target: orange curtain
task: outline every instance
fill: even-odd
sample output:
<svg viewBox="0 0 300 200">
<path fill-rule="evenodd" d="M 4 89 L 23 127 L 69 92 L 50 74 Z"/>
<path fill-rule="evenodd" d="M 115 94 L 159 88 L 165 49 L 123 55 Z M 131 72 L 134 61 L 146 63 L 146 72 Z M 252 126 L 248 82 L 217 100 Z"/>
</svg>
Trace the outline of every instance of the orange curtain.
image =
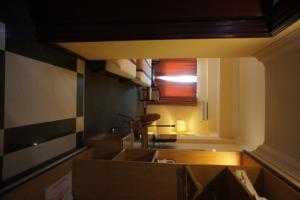
<svg viewBox="0 0 300 200">
<path fill-rule="evenodd" d="M 158 79 L 155 79 L 155 83 L 160 90 L 160 103 L 173 104 L 192 104 L 196 103 L 196 95 L 197 87 L 196 83 L 185 83 L 171 82 Z M 160 61 L 155 67 L 155 76 L 170 76 L 191 75 L 197 75 L 197 63 L 196 59 L 166 59 Z"/>
<path fill-rule="evenodd" d="M 197 73 L 197 63 L 196 59 L 162 59 L 155 67 L 155 75 L 158 76 L 169 76 L 188 75 L 196 75 Z"/>
</svg>

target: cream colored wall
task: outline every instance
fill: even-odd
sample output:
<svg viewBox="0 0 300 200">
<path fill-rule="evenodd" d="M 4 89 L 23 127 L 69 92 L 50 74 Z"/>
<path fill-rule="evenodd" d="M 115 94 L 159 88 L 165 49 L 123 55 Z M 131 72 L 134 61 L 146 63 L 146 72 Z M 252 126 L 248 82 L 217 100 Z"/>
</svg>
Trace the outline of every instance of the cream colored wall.
<svg viewBox="0 0 300 200">
<path fill-rule="evenodd" d="M 247 149 L 256 149 L 259 145 L 263 144 L 265 135 L 265 69 L 262 63 L 252 56 L 247 58 L 240 58 L 239 61 L 239 134 L 237 137 L 238 144 Z"/>
<path fill-rule="evenodd" d="M 218 133 L 219 131 L 219 92 L 220 86 L 219 88 L 220 82 L 220 59 L 218 58 L 208 58 L 207 61 L 209 67 L 208 70 L 208 119 L 207 124 L 208 122 L 208 128 L 210 133 Z"/>
<path fill-rule="evenodd" d="M 204 60 L 206 60 L 208 68 L 208 100 L 209 104 L 208 111 L 208 121 L 202 121 L 202 108 L 200 103 L 196 106 L 171 106 L 161 105 L 149 106 L 147 109 L 147 113 L 154 112 L 161 114 L 161 120 L 157 122 L 157 124 L 168 123 L 176 123 L 176 119 L 186 120 L 187 124 L 188 132 L 199 135 L 218 134 L 220 138 L 234 139 L 238 137 L 239 129 L 239 58 L 209 58 Z M 166 133 L 171 131 L 171 129 L 161 128 L 157 131 L 160 133 Z"/>
<path fill-rule="evenodd" d="M 300 29 L 299 29 L 282 40 L 261 51 L 257 55 L 258 59 L 263 62 L 265 66 L 266 80 L 266 133 L 264 145 L 263 145 L 257 149 L 256 154 L 265 160 L 272 162 L 276 167 L 290 174 L 300 182 L 300 147 L 299 149 L 300 140 L 300 69 L 299 65 L 300 61 Z"/>
<path fill-rule="evenodd" d="M 167 125 L 172 124 L 176 124 L 176 120 L 185 120 L 186 124 L 187 132 L 190 132 L 199 135 L 207 135 L 208 133 L 208 126 L 207 122 L 201 122 L 201 106 L 200 104 L 196 106 L 188 106 L 166 105 L 153 105 L 147 106 L 147 113 L 158 113 L 161 115 L 161 119 L 156 122 L 156 124 L 164 125 L 167 124 Z M 176 128 L 162 128 L 158 127 L 160 128 L 156 128 L 157 133 L 164 134 L 172 133 L 176 132 Z"/>
<path fill-rule="evenodd" d="M 211 57 L 209 58 L 220 57 L 240 57 L 251 56 L 260 49 L 269 45 L 273 42 L 283 37 L 300 26 L 300 20 L 274 37 L 256 38 L 237 38 L 215 39 L 195 39 L 161 40 L 126 41 L 91 42 L 79 42 L 59 43 L 59 45 L 76 53 L 89 60 L 121 59 L 128 58 L 204 58 Z"/>
<path fill-rule="evenodd" d="M 219 136 L 222 138 L 231 138 L 236 140 L 236 143 L 244 148 L 251 149 L 255 149 L 264 142 L 265 130 L 264 126 L 265 122 L 265 79 L 264 66 L 255 57 L 249 57 L 247 58 L 221 58 L 220 79 L 220 101 Z"/>
<path fill-rule="evenodd" d="M 238 116 L 238 58 L 221 58 L 220 63 L 220 92 L 219 115 L 220 113 L 219 122 L 219 136 L 223 138 L 235 138 L 237 134 L 238 128 L 238 123 L 239 125 L 237 114 Z"/>
<path fill-rule="evenodd" d="M 205 81 L 202 86 L 207 84 L 208 90 L 207 95 L 202 92 L 206 88 L 200 87 L 199 92 L 199 101 L 196 106 L 190 106 L 168 105 L 153 105 L 147 106 L 147 113 L 158 113 L 161 115 L 161 119 L 156 122 L 156 124 L 176 124 L 176 120 L 182 120 L 186 121 L 187 132 L 197 135 L 202 136 L 217 133 L 218 129 L 218 119 L 219 115 L 218 110 L 219 86 L 220 58 L 203 58 L 198 60 L 198 64 L 202 67 L 207 68 L 207 80 L 201 79 L 202 75 L 199 74 L 200 78 L 199 82 L 201 85 L 201 81 Z M 202 120 L 202 106 L 201 101 L 205 101 L 208 100 L 208 113 L 209 119 L 205 121 Z M 150 128 L 149 130 L 150 132 L 167 133 L 176 132 L 176 128 Z M 201 70 L 201 72 L 206 72 L 206 70 Z"/>
<path fill-rule="evenodd" d="M 265 102 L 264 98 L 265 94 L 264 89 L 264 68 L 262 64 L 253 57 L 247 58 L 226 58 L 202 59 L 202 64 L 206 62 L 208 67 L 208 98 L 209 106 L 208 113 L 209 119 L 206 121 L 201 121 L 202 117 L 202 108 L 200 103 L 196 106 L 184 106 L 156 105 L 148 106 L 147 111 L 161 114 L 161 118 L 156 124 L 175 124 L 177 119 L 187 121 L 188 132 L 199 135 L 208 135 L 211 133 L 217 133 L 222 138 L 235 139 L 238 144 L 248 149 L 254 149 L 264 141 L 264 108 Z M 162 133 L 167 133 L 177 131 L 173 128 L 160 128 L 155 131 Z"/>
</svg>

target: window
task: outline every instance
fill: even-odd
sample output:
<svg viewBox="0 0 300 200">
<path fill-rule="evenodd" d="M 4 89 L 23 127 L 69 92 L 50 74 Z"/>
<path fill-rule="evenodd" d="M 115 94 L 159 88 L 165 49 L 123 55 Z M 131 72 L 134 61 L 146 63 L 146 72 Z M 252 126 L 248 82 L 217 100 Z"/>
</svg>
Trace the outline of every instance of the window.
<svg viewBox="0 0 300 200">
<path fill-rule="evenodd" d="M 159 104 L 196 104 L 197 100 L 196 94 L 197 92 L 197 59 L 162 59 L 159 63 L 154 66 L 155 74 L 155 83 L 160 90 L 160 97 Z"/>
</svg>

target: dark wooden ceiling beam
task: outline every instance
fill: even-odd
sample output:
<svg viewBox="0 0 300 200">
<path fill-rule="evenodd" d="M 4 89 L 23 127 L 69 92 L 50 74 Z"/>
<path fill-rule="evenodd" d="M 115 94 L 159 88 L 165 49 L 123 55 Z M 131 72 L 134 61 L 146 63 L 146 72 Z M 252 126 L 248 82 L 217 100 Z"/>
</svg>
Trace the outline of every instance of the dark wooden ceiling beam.
<svg viewBox="0 0 300 200">
<path fill-rule="evenodd" d="M 167 23 L 165 22 L 149 24 L 143 23 L 110 24 L 95 24 L 67 25 L 37 26 L 37 32 L 39 37 L 42 41 L 51 42 L 66 42 L 89 41 L 106 41 L 129 40 L 161 39 L 179 39 L 212 38 L 222 38 L 245 37 L 267 37 L 271 35 L 266 28 L 265 22 L 262 20 L 255 19 L 251 20 L 233 20 L 189 22 L 171 22 Z"/>
<path fill-rule="evenodd" d="M 299 19 L 300 19 L 300 0 L 281 0 L 275 5 L 273 7 L 271 11 L 267 17 L 266 22 L 269 28 L 272 35 L 276 35 L 278 33 L 283 30 L 291 24 Z"/>
<path fill-rule="evenodd" d="M 150 3 L 138 0 L 111 1 L 103 1 L 89 0 L 76 4 L 76 0 L 72 5 L 67 1 L 46 0 L 42 1 L 27 0 L 28 7 L 35 23 L 38 37 L 41 41 L 50 42 L 104 41 L 127 40 L 164 39 L 221 38 L 250 37 L 269 37 L 277 33 L 291 23 L 299 18 L 300 9 L 299 0 L 282 0 L 273 7 L 273 0 L 202 0 L 167 0 L 163 1 L 153 0 Z"/>
</svg>

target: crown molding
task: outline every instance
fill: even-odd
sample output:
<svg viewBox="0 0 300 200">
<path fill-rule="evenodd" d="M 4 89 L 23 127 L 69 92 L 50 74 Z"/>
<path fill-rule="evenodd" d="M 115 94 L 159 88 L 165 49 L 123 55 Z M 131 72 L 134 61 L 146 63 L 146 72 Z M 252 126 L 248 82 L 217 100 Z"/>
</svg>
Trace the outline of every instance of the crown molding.
<svg viewBox="0 0 300 200">
<path fill-rule="evenodd" d="M 293 50 L 300 47 L 300 28 L 297 29 L 286 36 L 278 40 L 266 47 L 260 50 L 253 55 L 260 61 L 264 63 L 271 59 L 275 56 L 279 56 L 282 53 L 291 50 Z"/>
<path fill-rule="evenodd" d="M 280 174 L 291 182 L 295 185 L 300 188 L 300 161 L 291 156 L 281 152 L 266 144 L 259 146 L 255 151 L 251 152 L 251 154 L 256 157 L 267 165 L 278 173 Z"/>
</svg>

